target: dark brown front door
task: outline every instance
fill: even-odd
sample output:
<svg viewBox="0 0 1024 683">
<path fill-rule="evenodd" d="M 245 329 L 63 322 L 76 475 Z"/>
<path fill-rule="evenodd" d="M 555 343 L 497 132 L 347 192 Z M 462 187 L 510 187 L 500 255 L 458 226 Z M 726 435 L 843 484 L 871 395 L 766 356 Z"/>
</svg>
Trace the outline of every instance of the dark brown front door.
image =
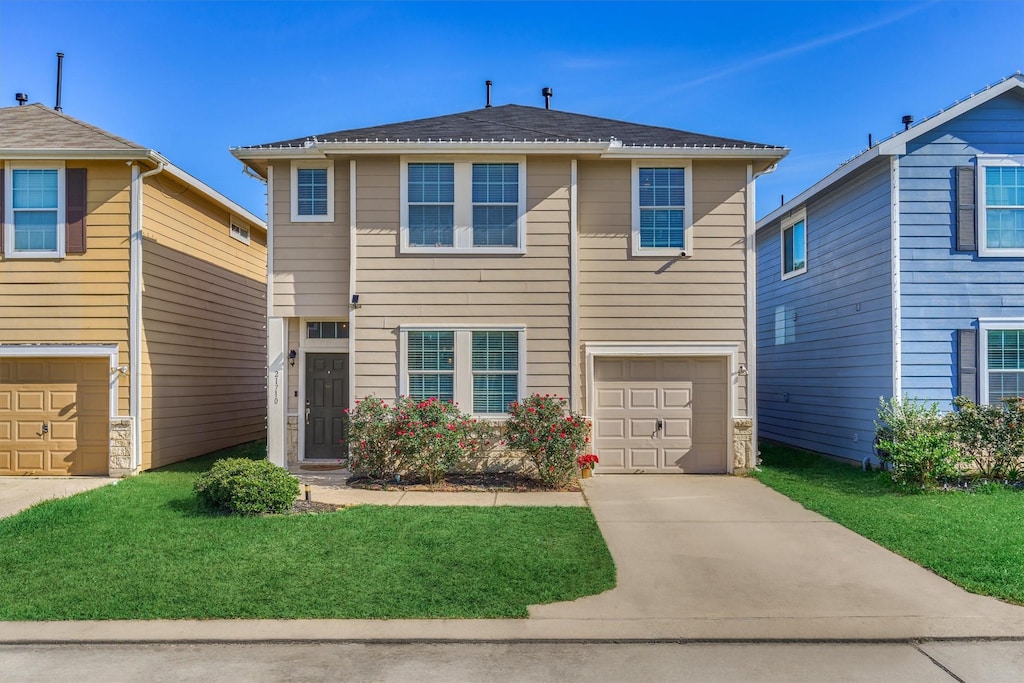
<svg viewBox="0 0 1024 683">
<path fill-rule="evenodd" d="M 307 353 L 305 357 L 306 363 L 305 448 L 304 459 L 337 459 L 347 456 L 344 440 L 344 410 L 347 406 L 348 394 L 348 376 L 347 355 L 334 353 Z"/>
</svg>

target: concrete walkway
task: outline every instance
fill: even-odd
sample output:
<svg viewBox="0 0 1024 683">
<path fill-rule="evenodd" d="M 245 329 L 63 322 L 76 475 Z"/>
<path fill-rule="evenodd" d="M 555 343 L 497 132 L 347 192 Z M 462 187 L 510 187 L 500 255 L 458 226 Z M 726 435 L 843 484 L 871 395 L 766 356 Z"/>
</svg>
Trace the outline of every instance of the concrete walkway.
<svg viewBox="0 0 1024 683">
<path fill-rule="evenodd" d="M 0 518 L 10 516 L 40 502 L 51 499 L 66 497 L 102 486 L 116 483 L 118 479 L 103 477 L 0 477 Z"/>
<path fill-rule="evenodd" d="M 586 482 L 585 492 L 618 567 L 618 587 L 601 595 L 531 608 L 529 620 L 227 620 L 205 621 L 0 623 L 0 643 L 93 642 L 400 641 L 404 642 L 555 641 L 617 641 L 682 642 L 716 640 L 743 641 L 871 641 L 906 642 L 911 640 L 990 638 L 1024 639 L 1024 609 L 966 592 L 749 479 L 732 477 L 602 475 Z"/>
</svg>

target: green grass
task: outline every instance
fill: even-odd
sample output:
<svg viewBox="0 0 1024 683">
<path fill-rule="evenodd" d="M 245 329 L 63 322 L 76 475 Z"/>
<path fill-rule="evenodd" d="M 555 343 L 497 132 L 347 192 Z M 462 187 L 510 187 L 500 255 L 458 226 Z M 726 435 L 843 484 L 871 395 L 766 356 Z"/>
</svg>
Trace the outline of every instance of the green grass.
<svg viewBox="0 0 1024 683">
<path fill-rule="evenodd" d="M 499 507 L 495 508 L 358 506 L 331 513 L 248 518 L 209 514 L 192 494 L 192 481 L 217 458 L 246 454 L 244 446 L 153 472 L 65 499 L 47 502 L 0 522 L 0 620 L 279 618 L 488 618 L 527 617 L 527 605 L 567 600 L 608 590 L 615 585 L 615 567 L 589 508 Z"/>
<path fill-rule="evenodd" d="M 754 475 L 758 480 L 792 499 L 961 586 L 969 591 L 1024 605 L 1024 492 L 998 486 L 984 492 L 901 492 L 884 472 L 868 472 L 809 453 L 772 444 L 761 444 L 763 466 Z"/>
</svg>

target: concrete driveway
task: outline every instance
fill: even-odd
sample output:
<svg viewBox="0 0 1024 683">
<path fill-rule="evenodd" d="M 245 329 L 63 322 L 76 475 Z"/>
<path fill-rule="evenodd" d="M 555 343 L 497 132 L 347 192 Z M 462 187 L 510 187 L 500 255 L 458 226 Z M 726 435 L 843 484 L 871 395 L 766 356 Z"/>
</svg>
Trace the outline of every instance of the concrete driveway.
<svg viewBox="0 0 1024 683">
<path fill-rule="evenodd" d="M 0 518 L 12 515 L 45 500 L 65 497 L 106 485 L 116 483 L 118 479 L 103 477 L 0 477 Z"/>
<path fill-rule="evenodd" d="M 651 476 L 605 475 L 585 481 L 585 492 L 618 567 L 618 587 L 599 596 L 531 608 L 531 619 L 568 621 L 613 620 L 668 637 L 729 638 L 847 638 L 1024 637 L 1024 608 L 972 594 L 748 478 L 715 476 Z"/>
</svg>

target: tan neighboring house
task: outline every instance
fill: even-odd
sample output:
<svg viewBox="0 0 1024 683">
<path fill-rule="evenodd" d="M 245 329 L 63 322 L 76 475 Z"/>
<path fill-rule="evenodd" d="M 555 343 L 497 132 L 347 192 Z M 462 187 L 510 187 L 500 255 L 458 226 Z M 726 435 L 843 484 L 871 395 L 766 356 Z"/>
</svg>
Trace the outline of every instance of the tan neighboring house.
<svg viewBox="0 0 1024 683">
<path fill-rule="evenodd" d="M 270 253 L 268 433 L 271 459 L 282 465 L 345 455 L 342 409 L 371 394 L 390 401 L 401 395 L 452 400 L 481 418 L 502 420 L 509 402 L 536 392 L 558 394 L 594 421 L 594 446 L 605 472 L 736 472 L 754 465 L 754 180 L 788 153 L 784 148 L 525 106 L 505 105 L 444 116 L 233 149 L 234 155 L 267 181 Z"/>
<path fill-rule="evenodd" d="M 265 436 L 266 228 L 262 220 L 148 149 L 38 104 L 0 109 L 0 228 L 0 475 L 127 475 Z"/>
</svg>

